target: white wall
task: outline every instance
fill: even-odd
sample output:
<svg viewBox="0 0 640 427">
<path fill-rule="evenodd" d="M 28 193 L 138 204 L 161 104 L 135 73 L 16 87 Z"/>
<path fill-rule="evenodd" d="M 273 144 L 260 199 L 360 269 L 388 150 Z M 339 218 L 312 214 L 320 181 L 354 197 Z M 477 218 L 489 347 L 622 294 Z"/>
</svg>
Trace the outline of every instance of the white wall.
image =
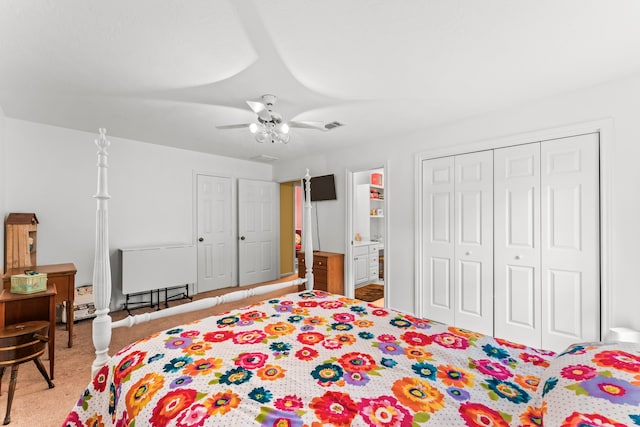
<svg viewBox="0 0 640 427">
<path fill-rule="evenodd" d="M 390 307 L 414 312 L 414 224 L 415 154 L 426 150 L 474 143 L 606 118 L 612 118 L 614 127 L 614 145 L 608 166 L 612 173 L 611 216 L 612 232 L 611 239 L 612 277 L 611 326 L 625 326 L 640 329 L 640 311 L 637 306 L 640 299 L 640 281 L 636 267 L 639 255 L 636 242 L 640 241 L 640 194 L 637 190 L 640 174 L 640 76 L 633 76 L 618 81 L 534 102 L 455 123 L 435 127 L 395 138 L 391 141 L 370 141 L 363 145 L 312 157 L 274 164 L 274 179 L 279 181 L 298 175 L 300 166 L 310 168 L 313 175 L 336 173 L 336 183 L 344 187 L 345 169 L 358 170 L 388 162 L 385 189 L 388 219 L 390 223 L 385 249 L 388 265 L 385 275 L 394 291 L 389 293 Z M 337 252 L 345 252 L 345 211 L 344 188 L 338 190 L 338 201 L 329 209 L 319 211 L 321 224 L 331 218 L 332 230 L 322 235 L 323 245 Z"/>
<path fill-rule="evenodd" d="M 92 196 L 96 193 L 97 170 L 97 149 L 94 142 L 98 134 L 77 131 L 7 118 L 5 140 L 7 185 L 4 212 L 35 212 L 39 220 L 37 262 L 43 264 L 73 262 L 77 268 L 76 285 L 92 283 L 96 203 Z M 120 265 L 118 248 L 194 242 L 194 196 L 193 187 L 194 171 L 236 178 L 272 180 L 272 166 L 264 164 L 211 155 L 111 137 L 106 134 L 111 143 L 109 150 L 109 227 L 114 298 L 120 302 Z"/>
<path fill-rule="evenodd" d="M 0 212 L 5 212 L 5 199 L 6 177 L 5 151 L 5 125 L 6 119 L 2 108 L 0 105 Z M 4 214 L 2 217 L 2 225 L 0 225 L 0 241 L 4 242 Z M 4 260 L 4 244 L 0 246 L 0 260 Z M 4 263 L 0 266 L 0 270 L 4 275 L 4 267 Z"/>
</svg>

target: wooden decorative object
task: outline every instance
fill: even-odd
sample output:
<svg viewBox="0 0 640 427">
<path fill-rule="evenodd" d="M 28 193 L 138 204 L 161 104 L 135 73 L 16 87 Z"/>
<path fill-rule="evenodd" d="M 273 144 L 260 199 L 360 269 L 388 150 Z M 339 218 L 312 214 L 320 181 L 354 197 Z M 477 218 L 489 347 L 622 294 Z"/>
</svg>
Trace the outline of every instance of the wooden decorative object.
<svg viewBox="0 0 640 427">
<path fill-rule="evenodd" d="M 36 265 L 37 233 L 37 228 L 38 220 L 35 213 L 10 213 L 5 220 L 5 248 L 4 271 L 14 268 L 32 267 Z"/>
</svg>

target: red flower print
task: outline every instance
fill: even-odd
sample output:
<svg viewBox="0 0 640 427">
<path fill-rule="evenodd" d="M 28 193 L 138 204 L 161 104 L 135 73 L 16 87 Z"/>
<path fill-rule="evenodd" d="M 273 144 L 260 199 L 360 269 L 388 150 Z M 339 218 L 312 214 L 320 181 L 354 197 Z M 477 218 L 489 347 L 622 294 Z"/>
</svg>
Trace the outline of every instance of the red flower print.
<svg viewBox="0 0 640 427">
<path fill-rule="evenodd" d="M 562 377 L 573 380 L 586 380 L 595 377 L 597 373 L 596 369 L 590 366 L 586 365 L 577 364 L 564 367 L 561 371 Z"/>
<path fill-rule="evenodd" d="M 266 313 L 260 311 L 254 310 L 243 313 L 239 315 L 242 320 L 257 320 L 267 318 L 267 317 Z"/>
<path fill-rule="evenodd" d="M 378 340 L 382 342 L 393 342 L 397 340 L 395 336 L 393 335 L 387 334 L 383 334 L 378 336 Z"/>
<path fill-rule="evenodd" d="M 313 398 L 309 405 L 314 412 L 316 416 L 322 423 L 331 424 L 337 427 L 346 426 L 350 426 L 351 423 L 358 411 L 358 405 L 352 400 L 348 394 L 339 392 L 328 391 L 323 396 Z"/>
<path fill-rule="evenodd" d="M 299 301 L 298 304 L 301 307 L 310 308 L 315 307 L 319 304 L 315 301 Z"/>
<path fill-rule="evenodd" d="M 246 369 L 256 369 L 262 367 L 265 363 L 268 357 L 266 354 L 259 352 L 240 353 L 235 360 L 235 365 L 242 367 Z"/>
<path fill-rule="evenodd" d="M 493 362 L 487 359 L 483 359 L 479 360 L 474 360 L 471 362 L 472 368 L 475 368 L 482 373 L 493 377 L 503 381 L 513 376 L 513 373 L 509 369 L 497 362 Z"/>
<path fill-rule="evenodd" d="M 509 427 L 509 423 L 500 416 L 499 412 L 479 403 L 466 402 L 461 404 L 458 410 L 461 416 L 465 421 L 465 424 L 469 427 Z"/>
<path fill-rule="evenodd" d="M 323 301 L 319 303 L 320 307 L 321 307 L 325 309 L 338 309 L 343 307 L 344 303 L 340 301 L 334 300 L 330 300 L 328 301 Z"/>
<path fill-rule="evenodd" d="M 408 332 L 403 333 L 400 338 L 410 345 L 415 346 L 423 346 L 431 344 L 431 339 L 426 335 L 421 333 L 410 331 L 406 331 Z"/>
<path fill-rule="evenodd" d="M 181 333 L 180 334 L 181 337 L 185 337 L 192 338 L 197 336 L 201 333 L 199 331 L 195 330 L 191 330 L 189 331 L 185 331 Z"/>
<path fill-rule="evenodd" d="M 626 424 L 620 423 L 616 421 L 599 414 L 582 414 L 574 411 L 570 416 L 566 418 L 560 427 L 600 427 L 604 426 L 609 427 L 626 427 Z"/>
<path fill-rule="evenodd" d="M 317 357 L 319 353 L 314 349 L 306 346 L 296 351 L 295 356 L 299 359 L 304 361 L 308 361 L 313 359 Z"/>
<path fill-rule="evenodd" d="M 282 398 L 278 398 L 274 403 L 274 405 L 277 409 L 290 412 L 294 412 L 302 408 L 304 405 L 301 398 L 294 395 L 287 395 Z"/>
<path fill-rule="evenodd" d="M 234 335 L 233 331 L 225 330 L 221 331 L 209 332 L 204 335 L 204 341 L 209 342 L 222 342 L 231 339 Z"/>
<path fill-rule="evenodd" d="M 613 367 L 613 368 L 634 374 L 640 372 L 640 356 L 635 355 L 619 350 L 608 350 L 596 354 L 593 360 L 598 366 L 607 367 Z"/>
<path fill-rule="evenodd" d="M 387 311 L 383 309 L 373 309 L 371 313 L 376 316 L 385 316 L 389 314 L 388 311 Z"/>
<path fill-rule="evenodd" d="M 300 333 L 297 337 L 297 341 L 298 341 L 303 344 L 309 345 L 313 345 L 318 343 L 322 341 L 325 337 L 322 333 L 316 332 L 303 332 L 305 333 Z"/>
<path fill-rule="evenodd" d="M 109 371 L 109 366 L 105 365 L 97 372 L 93 379 L 93 385 L 97 392 L 103 392 L 106 388 Z"/>
<path fill-rule="evenodd" d="M 237 333 L 233 338 L 233 342 L 236 344 L 256 344 L 262 342 L 266 338 L 266 334 L 260 330 L 253 330 Z"/>
<path fill-rule="evenodd" d="M 540 356 L 527 353 L 523 353 L 519 355 L 519 358 L 525 362 L 530 363 L 531 363 L 536 366 L 547 367 L 549 366 L 549 362 L 545 359 Z"/>
<path fill-rule="evenodd" d="M 434 335 L 429 338 L 434 342 L 441 346 L 446 348 L 461 349 L 465 349 L 469 347 L 468 339 L 446 332 Z"/>
<path fill-rule="evenodd" d="M 406 408 L 399 404 L 395 398 L 390 396 L 381 396 L 374 399 L 363 398 L 358 405 L 359 413 L 365 421 L 371 427 L 411 427 L 412 423 L 413 417 Z"/>
<path fill-rule="evenodd" d="M 496 338 L 495 337 L 495 341 L 499 343 L 500 345 L 517 349 L 522 349 L 526 348 L 526 346 L 522 344 L 515 343 L 504 339 Z"/>
<path fill-rule="evenodd" d="M 349 323 L 354 321 L 355 320 L 355 316 L 353 314 L 349 313 L 337 313 L 332 316 L 335 321 L 345 323 Z"/>
<path fill-rule="evenodd" d="M 376 368 L 376 363 L 374 359 L 370 355 L 356 352 L 351 352 L 345 354 L 339 358 L 337 362 L 347 371 L 354 372 L 364 372 L 369 371 Z"/>
</svg>

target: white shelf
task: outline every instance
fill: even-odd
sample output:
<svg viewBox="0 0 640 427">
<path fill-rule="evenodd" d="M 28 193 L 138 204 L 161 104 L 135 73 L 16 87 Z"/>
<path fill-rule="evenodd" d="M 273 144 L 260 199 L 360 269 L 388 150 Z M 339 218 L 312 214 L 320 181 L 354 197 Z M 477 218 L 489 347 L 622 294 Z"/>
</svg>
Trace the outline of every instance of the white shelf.
<svg viewBox="0 0 640 427">
<path fill-rule="evenodd" d="M 384 215 L 370 215 L 371 218 L 384 218 Z"/>
</svg>

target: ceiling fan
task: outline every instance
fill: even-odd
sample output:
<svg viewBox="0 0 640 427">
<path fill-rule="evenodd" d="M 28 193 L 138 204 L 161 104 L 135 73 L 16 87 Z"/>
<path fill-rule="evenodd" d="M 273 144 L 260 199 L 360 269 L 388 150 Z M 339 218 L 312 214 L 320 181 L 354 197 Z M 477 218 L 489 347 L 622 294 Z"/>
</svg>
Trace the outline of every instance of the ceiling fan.
<svg viewBox="0 0 640 427">
<path fill-rule="evenodd" d="M 273 111 L 273 107 L 278 99 L 275 95 L 266 94 L 262 96 L 262 102 L 256 101 L 245 101 L 248 105 L 257 116 L 257 121 L 250 123 L 236 124 L 216 126 L 217 129 L 225 129 L 248 128 L 250 132 L 254 134 L 257 142 L 286 143 L 289 141 L 289 132 L 290 128 L 301 128 L 327 131 L 343 125 L 342 123 L 336 122 L 327 123 L 316 121 L 291 121 L 285 122 L 280 114 Z"/>
</svg>

